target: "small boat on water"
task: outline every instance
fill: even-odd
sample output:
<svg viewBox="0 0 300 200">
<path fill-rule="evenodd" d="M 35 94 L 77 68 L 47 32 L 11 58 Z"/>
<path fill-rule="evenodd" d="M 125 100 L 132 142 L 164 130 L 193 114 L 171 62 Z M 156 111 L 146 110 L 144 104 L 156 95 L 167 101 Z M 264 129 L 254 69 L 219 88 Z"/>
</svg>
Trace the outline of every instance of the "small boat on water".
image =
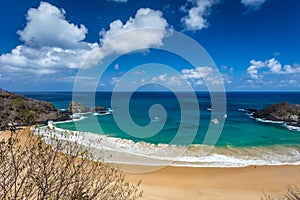
<svg viewBox="0 0 300 200">
<path fill-rule="evenodd" d="M 157 122 L 161 120 L 161 118 L 156 116 L 157 117 L 155 117 L 150 121 L 154 122 Z"/>
<path fill-rule="evenodd" d="M 207 108 L 208 111 L 212 111 L 212 108 Z"/>
<path fill-rule="evenodd" d="M 219 122 L 218 119 L 214 118 L 216 119 L 213 119 L 212 118 L 211 123 L 216 124 L 220 123 Z"/>
</svg>

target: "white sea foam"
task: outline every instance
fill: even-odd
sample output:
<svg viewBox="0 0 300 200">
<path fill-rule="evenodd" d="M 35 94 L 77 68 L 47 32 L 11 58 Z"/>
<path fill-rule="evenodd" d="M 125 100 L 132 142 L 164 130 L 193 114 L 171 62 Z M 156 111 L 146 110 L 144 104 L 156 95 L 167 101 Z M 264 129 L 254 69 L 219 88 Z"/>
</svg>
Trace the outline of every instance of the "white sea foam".
<svg viewBox="0 0 300 200">
<path fill-rule="evenodd" d="M 144 142 L 135 142 L 131 140 L 117 138 L 85 132 L 82 133 L 73 131 L 73 132 L 54 127 L 54 132 L 58 138 L 65 140 L 61 133 L 66 131 L 68 134 L 68 140 L 72 142 L 76 142 L 81 145 L 87 146 L 96 158 L 100 155 L 106 162 L 128 164 L 155 166 L 164 166 L 168 165 L 175 166 L 204 167 L 240 167 L 252 165 L 300 165 L 300 146 L 293 146 L 289 147 L 283 146 L 260 147 L 237 148 L 229 146 L 223 148 L 217 147 L 211 147 L 203 145 L 195 145 L 187 147 L 164 144 L 157 144 L 157 145 Z M 41 127 L 34 132 L 45 136 L 49 135 L 49 130 L 45 127 Z M 208 154 L 204 154 L 203 148 L 211 148 L 211 150 Z"/>
<path fill-rule="evenodd" d="M 281 125 L 291 131 L 300 131 L 300 127 L 298 126 L 293 126 L 292 124 L 288 124 L 282 121 L 275 121 L 258 118 L 255 118 L 251 116 L 251 118 L 253 118 L 257 121 L 265 123 L 281 124 L 283 124 Z"/>
<path fill-rule="evenodd" d="M 285 122 L 281 121 L 276 121 L 264 119 L 258 118 L 256 118 L 252 117 L 255 119 L 260 122 L 269 123 L 279 124 L 283 124 Z"/>
<path fill-rule="evenodd" d="M 254 118 L 252 116 L 254 112 L 251 112 L 245 109 L 238 109 L 238 111 L 243 112 L 247 113 L 245 114 L 247 115 L 252 118 Z"/>
<path fill-rule="evenodd" d="M 93 113 L 93 115 L 98 116 L 107 115 L 111 115 L 113 111 L 111 108 L 107 108 L 107 111 L 104 113 L 99 113 L 97 112 Z"/>
<path fill-rule="evenodd" d="M 284 123 L 283 126 L 292 131 L 300 131 L 300 127 L 291 125 L 289 124 Z"/>
<path fill-rule="evenodd" d="M 109 115 L 111 114 L 111 112 L 107 112 L 105 113 L 93 113 L 92 115 L 98 116 Z"/>
<path fill-rule="evenodd" d="M 283 121 L 276 121 L 270 120 L 259 118 L 257 118 L 253 117 L 253 113 L 246 113 L 250 118 L 254 119 L 259 122 L 266 123 L 279 124 L 283 124 L 281 125 L 285 127 L 289 130 L 294 131 L 300 131 L 300 127 L 296 126 L 291 125 L 293 124 L 288 124 Z M 248 112 L 244 109 L 237 109 L 242 112 Z"/>
<path fill-rule="evenodd" d="M 63 123 L 74 122 L 82 120 L 87 118 L 88 117 L 84 116 L 86 114 L 82 115 L 81 115 L 77 118 L 73 118 L 69 120 L 54 122 L 52 123 L 54 124 L 58 124 Z"/>
</svg>

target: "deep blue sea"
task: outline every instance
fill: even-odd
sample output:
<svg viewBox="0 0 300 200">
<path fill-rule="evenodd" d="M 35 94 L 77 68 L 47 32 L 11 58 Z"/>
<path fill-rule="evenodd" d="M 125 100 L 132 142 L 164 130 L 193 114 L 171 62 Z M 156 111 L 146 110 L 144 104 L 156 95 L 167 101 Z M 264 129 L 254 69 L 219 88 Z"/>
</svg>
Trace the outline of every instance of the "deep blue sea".
<svg viewBox="0 0 300 200">
<path fill-rule="evenodd" d="M 293 131 L 288 129 L 281 123 L 264 123 L 251 118 L 246 113 L 241 111 L 241 109 L 251 108 L 256 109 L 262 109 L 271 104 L 283 102 L 287 102 L 295 104 L 300 104 L 300 92 L 226 92 L 227 106 L 225 123 L 219 138 L 216 142 L 216 146 L 211 156 L 218 155 L 218 158 L 213 158 L 215 163 L 221 160 L 230 160 L 231 164 L 221 164 L 231 166 L 240 166 L 245 165 L 243 159 L 248 159 L 248 164 L 294 164 L 300 162 L 300 131 Z M 122 108 L 122 103 L 113 110 L 112 114 L 106 115 L 95 115 L 91 113 L 83 115 L 83 119 L 75 122 L 70 122 L 55 124 L 59 128 L 73 130 L 111 136 L 111 137 L 124 139 L 144 144 L 159 145 L 170 144 L 175 145 L 187 145 L 183 141 L 190 141 L 195 148 L 199 145 L 212 145 L 203 141 L 207 134 L 207 130 L 222 125 L 211 123 L 212 112 L 206 108 L 211 108 L 211 101 L 210 94 L 206 92 L 199 92 L 196 94 L 200 113 L 200 123 L 192 116 L 196 111 L 191 109 L 187 106 L 184 111 L 181 110 L 179 101 L 173 93 L 169 92 L 136 92 L 131 96 L 128 108 L 131 117 L 123 119 L 124 123 L 131 118 L 138 126 L 143 127 L 160 120 L 166 120 L 162 129 L 150 137 L 146 137 L 139 129 L 134 133 L 129 133 L 120 129 L 114 118 L 114 114 L 118 112 L 118 108 Z M 48 101 L 53 103 L 57 109 L 66 109 L 72 100 L 72 92 L 38 92 L 30 93 L 21 93 L 30 98 Z M 112 107 L 111 102 L 112 92 L 97 92 L 95 95 L 95 105 L 110 108 Z M 159 104 L 163 106 L 167 115 L 163 117 L 159 114 L 153 116 L 149 116 L 149 110 L 151 105 Z M 184 134 L 181 134 L 174 142 L 173 138 L 177 136 L 180 124 L 185 128 Z M 191 116 L 188 120 L 182 121 L 180 112 L 184 112 Z M 191 136 L 187 130 L 195 130 L 196 126 L 196 136 Z M 82 96 L 90 96 L 90 93 L 81 93 Z M 193 158 L 186 158 L 192 160 L 197 158 L 196 152 Z M 199 163 L 200 161 L 194 160 L 192 164 Z M 120 102 L 122 102 L 122 95 L 119 95 Z M 220 165 L 210 163 L 209 165 L 219 166 Z M 93 108 L 94 105 L 85 105 Z M 189 153 L 195 152 L 195 149 Z M 226 158 L 219 156 L 227 156 Z M 186 100 L 188 100 L 188 94 Z"/>
</svg>

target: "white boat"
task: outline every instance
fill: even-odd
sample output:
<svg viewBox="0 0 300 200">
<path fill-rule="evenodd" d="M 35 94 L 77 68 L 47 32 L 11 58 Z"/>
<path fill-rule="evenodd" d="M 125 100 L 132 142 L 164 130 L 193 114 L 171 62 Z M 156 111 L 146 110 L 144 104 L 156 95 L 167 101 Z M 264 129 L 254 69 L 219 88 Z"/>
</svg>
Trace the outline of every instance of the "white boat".
<svg viewBox="0 0 300 200">
<path fill-rule="evenodd" d="M 228 117 L 226 113 L 225 113 L 223 117 L 224 117 L 225 120 L 227 117 Z"/>
<path fill-rule="evenodd" d="M 220 123 L 219 122 L 218 119 L 214 118 L 216 119 L 213 119 L 212 118 L 211 123 L 216 124 Z"/>
<path fill-rule="evenodd" d="M 161 118 L 156 116 L 157 117 L 155 117 L 150 121 L 154 122 L 157 122 L 161 120 Z"/>
<path fill-rule="evenodd" d="M 207 108 L 208 111 L 212 111 L 212 108 Z"/>
</svg>

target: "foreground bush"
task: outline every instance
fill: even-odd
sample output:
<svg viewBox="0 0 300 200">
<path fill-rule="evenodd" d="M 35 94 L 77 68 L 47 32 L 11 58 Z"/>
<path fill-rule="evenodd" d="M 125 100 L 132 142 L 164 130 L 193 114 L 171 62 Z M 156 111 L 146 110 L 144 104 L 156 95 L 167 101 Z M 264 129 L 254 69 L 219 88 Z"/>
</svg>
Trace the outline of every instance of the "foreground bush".
<svg viewBox="0 0 300 200">
<path fill-rule="evenodd" d="M 33 136 L 30 132 L 25 144 L 19 140 L 15 131 L 11 131 L 11 136 L 0 141 L 0 199 L 5 200 L 12 199 L 17 200 L 21 199 L 48 200 L 53 199 L 57 200 L 61 199 L 68 200 L 89 200 L 93 199 L 114 200 L 116 199 L 121 200 L 137 199 L 141 198 L 141 194 L 138 189 L 138 184 L 134 187 L 124 180 L 124 174 L 118 170 L 102 162 L 94 162 L 91 154 L 84 148 L 76 143 L 60 140 L 54 137 L 48 141 L 51 145 L 45 144 L 41 137 Z"/>
</svg>

